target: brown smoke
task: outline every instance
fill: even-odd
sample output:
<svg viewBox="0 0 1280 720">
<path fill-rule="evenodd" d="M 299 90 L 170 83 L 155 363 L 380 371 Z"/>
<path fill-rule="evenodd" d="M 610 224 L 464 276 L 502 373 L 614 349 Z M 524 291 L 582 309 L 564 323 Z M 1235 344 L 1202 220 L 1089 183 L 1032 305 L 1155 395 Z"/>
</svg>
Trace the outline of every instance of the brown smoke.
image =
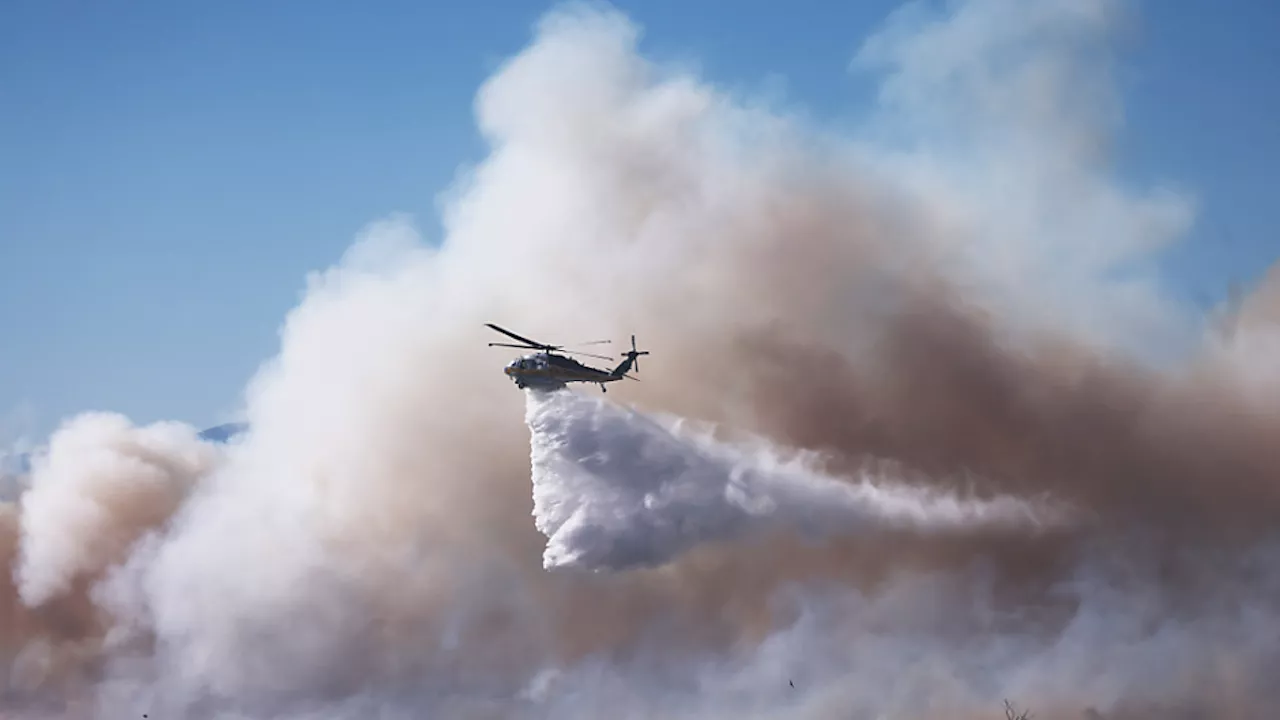
<svg viewBox="0 0 1280 720">
<path fill-rule="evenodd" d="M 0 639 L 7 678 L 3 697 L 7 702 L 41 704 L 87 701 L 102 674 L 105 646 L 117 620 L 95 598 L 96 585 L 126 560 L 143 534 L 163 524 L 180 504 L 193 479 L 210 469 L 215 450 L 197 440 L 191 428 L 166 422 L 147 428 L 132 428 L 123 416 L 87 412 L 64 425 L 52 436 L 47 452 L 33 460 L 31 487 L 15 505 L 5 505 L 0 521 L 0 557 L 7 576 L 0 609 L 6 621 Z"/>
<path fill-rule="evenodd" d="M 401 218 L 373 226 L 336 268 L 311 278 L 306 299 L 285 321 L 280 351 L 245 394 L 252 434 L 218 461 L 184 432 L 154 447 L 124 426 L 125 453 L 109 442 L 51 448 L 65 484 L 27 491 L 53 499 L 42 516 L 1 515 L 6 564 L 45 590 L 4 594 L 6 659 L 52 644 L 71 660 L 43 680 L 44 697 L 97 703 L 59 708 L 72 717 L 353 716 L 534 717 L 998 717 L 1006 694 L 1044 718 L 1078 717 L 1092 706 L 1109 718 L 1257 716 L 1277 698 L 1266 680 L 1280 623 L 1270 524 L 1280 517 L 1271 335 L 1273 284 L 1248 299 L 1233 343 L 1174 356 L 1148 337 L 1185 336 L 1183 319 L 1152 284 L 1110 281 L 1109 270 L 1177 234 L 1185 212 L 1177 200 L 1118 189 L 1082 143 L 1102 132 L 1077 105 L 1074 65 L 1089 65 L 1061 37 L 1094 36 L 1109 14 L 1082 6 L 973 0 L 939 23 L 887 33 L 872 45 L 894 62 L 888 104 L 924 123 L 983 128 L 963 156 L 900 153 L 826 136 L 765 108 L 745 108 L 685 74 L 657 69 L 635 55 L 636 29 L 618 16 L 579 8 L 550 14 L 534 43 L 481 89 L 477 114 L 495 149 L 447 206 L 445 244 L 429 250 Z M 903 531 L 807 539 L 787 529 L 700 545 L 663 567 L 613 574 L 546 572 L 539 562 L 545 540 L 531 523 L 529 429 L 521 424 L 523 398 L 499 371 L 507 356 L 484 346 L 490 320 L 551 343 L 635 335 L 645 350 L 641 383 L 615 384 L 607 396 L 821 452 L 836 475 L 872 466 L 912 484 L 1069 502 L 1081 517 L 1067 532 L 979 531 L 930 538 Z M 71 487 L 97 490 L 95 511 L 84 514 Z"/>
</svg>

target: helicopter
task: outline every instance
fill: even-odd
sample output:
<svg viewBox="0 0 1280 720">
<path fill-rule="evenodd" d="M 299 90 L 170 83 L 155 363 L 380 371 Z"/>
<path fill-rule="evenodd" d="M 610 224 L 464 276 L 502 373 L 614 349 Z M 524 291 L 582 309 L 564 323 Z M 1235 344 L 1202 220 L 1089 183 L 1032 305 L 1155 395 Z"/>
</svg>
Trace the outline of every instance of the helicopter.
<svg viewBox="0 0 1280 720">
<path fill-rule="evenodd" d="M 625 378 L 639 381 L 636 377 L 626 374 L 634 367 L 638 373 L 638 356 L 651 354 L 636 349 L 635 336 L 631 336 L 632 349 L 621 356 L 625 360 L 610 371 L 589 367 L 565 355 L 575 354 L 607 360 L 612 359 L 606 356 L 576 351 L 564 351 L 563 347 L 536 342 L 491 323 L 485 323 L 489 328 L 519 341 L 520 345 L 492 342 L 488 346 L 527 348 L 535 349 L 540 351 L 513 360 L 504 367 L 504 371 L 520 389 L 531 388 L 550 391 L 560 389 L 572 382 L 594 383 L 599 384 L 602 392 L 608 392 L 604 384 Z M 609 344 L 609 339 L 584 344 Z"/>
</svg>

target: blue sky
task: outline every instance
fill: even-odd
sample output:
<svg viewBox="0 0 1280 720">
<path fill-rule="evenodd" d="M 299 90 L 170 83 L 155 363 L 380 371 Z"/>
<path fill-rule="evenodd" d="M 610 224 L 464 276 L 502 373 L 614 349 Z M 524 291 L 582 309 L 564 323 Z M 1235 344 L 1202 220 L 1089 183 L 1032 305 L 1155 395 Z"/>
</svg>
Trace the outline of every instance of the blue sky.
<svg viewBox="0 0 1280 720">
<path fill-rule="evenodd" d="M 174 3 L 146 0 L 127 3 L 9 0 L 0 11 L 0 321 L 6 342 L 0 357 L 0 416 L 43 434 L 67 414 L 89 409 L 119 410 L 141 423 L 170 417 L 208 426 L 235 408 L 245 380 L 276 350 L 278 325 L 298 299 L 307 272 L 333 263 L 363 225 L 397 211 L 413 212 L 434 233 L 435 196 L 451 182 L 459 165 L 484 157 L 471 114 L 474 91 L 502 60 L 528 43 L 532 25 L 551 4 L 519 0 L 458 3 L 313 1 Z M 1280 166 L 1280 44 L 1280 5 L 1262 0 L 1233 2 L 1229 12 L 1206 0 L 1147 1 L 1120 57 L 1127 126 L 1116 150 L 1125 175 L 1141 179 L 1168 178 L 1198 195 L 1202 215 L 1189 243 L 1171 256 L 1169 268 L 1184 293 L 1203 302 L 1220 296 L 1229 280 L 1254 278 L 1280 251 L 1273 168 Z M 899 2 L 683 2 L 614 3 L 645 27 L 644 52 L 696 61 L 709 79 L 726 86 L 756 87 L 781 76 L 789 99 L 826 120 L 855 115 L 868 101 L 869 80 L 848 71 L 857 46 Z"/>
</svg>

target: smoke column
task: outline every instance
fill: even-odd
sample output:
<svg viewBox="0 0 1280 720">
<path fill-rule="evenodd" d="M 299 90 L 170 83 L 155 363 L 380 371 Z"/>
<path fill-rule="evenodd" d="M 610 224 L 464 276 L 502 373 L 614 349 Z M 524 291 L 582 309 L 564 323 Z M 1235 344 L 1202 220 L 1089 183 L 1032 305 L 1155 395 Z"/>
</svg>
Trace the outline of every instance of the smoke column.
<svg viewBox="0 0 1280 720">
<path fill-rule="evenodd" d="M 1194 201 L 1168 188 L 1129 188 L 1108 168 L 1118 106 L 1106 42 L 1122 7 L 1111 2 L 968 0 L 935 14 L 911 5 L 860 47 L 854 69 L 881 77 L 874 110 L 848 134 L 813 126 L 786 108 L 733 96 L 688 72 L 640 56 L 638 25 L 606 8 L 565 6 L 541 19 L 532 42 L 480 87 L 474 110 L 491 153 L 444 197 L 442 242 L 427 242 L 407 217 L 374 222 L 334 267 L 315 274 L 282 328 L 280 346 L 243 395 L 249 434 L 222 449 L 175 425 L 137 428 L 112 415 L 69 419 L 0 511 L 0 551 L 11 573 L 2 602 L 3 713 L 12 717 L 149 718 L 991 718 L 1009 697 L 1041 718 L 1270 717 L 1280 642 L 1280 444 L 1277 279 L 1266 277 L 1219 336 L 1170 298 L 1153 261 L 1191 225 Z M 585 392 L 530 399 L 509 383 L 484 321 L 558 344 L 635 333 L 649 355 L 641 378 L 599 401 Z"/>
</svg>

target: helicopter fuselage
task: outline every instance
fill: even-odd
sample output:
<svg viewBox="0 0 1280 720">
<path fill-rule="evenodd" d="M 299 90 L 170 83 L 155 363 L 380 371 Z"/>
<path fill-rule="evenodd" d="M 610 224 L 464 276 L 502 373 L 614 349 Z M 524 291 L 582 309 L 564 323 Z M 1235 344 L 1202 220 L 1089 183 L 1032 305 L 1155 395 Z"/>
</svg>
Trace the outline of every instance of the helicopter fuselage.
<svg viewBox="0 0 1280 720">
<path fill-rule="evenodd" d="M 519 388 L 533 388 L 550 390 L 560 388 L 571 382 L 598 383 L 606 383 L 622 379 L 621 375 L 615 375 L 609 372 L 587 366 L 573 359 L 551 353 L 542 352 L 523 356 L 512 361 L 505 366 L 504 373 L 511 377 Z"/>
</svg>

